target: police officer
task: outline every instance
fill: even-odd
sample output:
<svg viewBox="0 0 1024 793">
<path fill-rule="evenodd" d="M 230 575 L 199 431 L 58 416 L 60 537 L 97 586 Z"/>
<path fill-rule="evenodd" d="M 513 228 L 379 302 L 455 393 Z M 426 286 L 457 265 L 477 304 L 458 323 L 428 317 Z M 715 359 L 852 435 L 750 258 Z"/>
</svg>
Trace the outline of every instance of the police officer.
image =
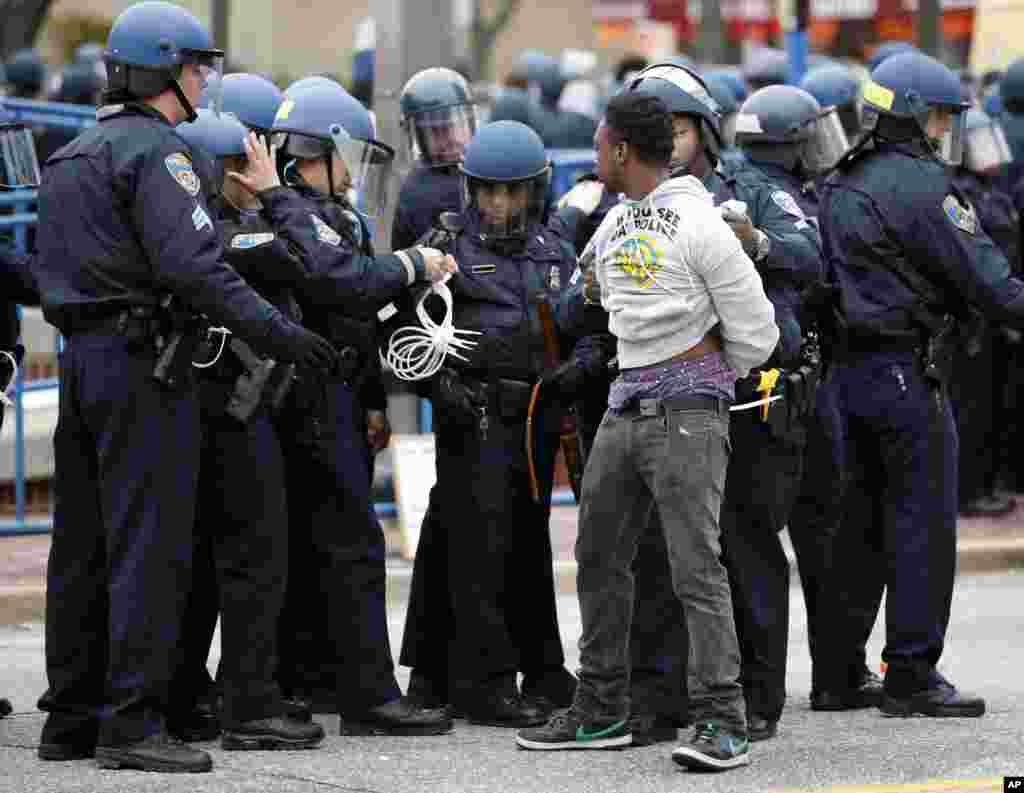
<svg viewBox="0 0 1024 793">
<path fill-rule="evenodd" d="M 0 393 L 6 393 L 16 375 L 15 368 L 22 361 L 23 349 L 19 343 L 20 325 L 17 304 L 37 305 L 40 299 L 31 274 L 28 257 L 15 250 L 4 240 L 0 240 Z M 39 169 L 31 133 L 18 123 L 0 105 L 0 192 L 36 187 L 39 179 Z M 9 699 L 0 698 L 0 719 L 9 716 L 13 709 Z M 0 427 L 2 427 L 4 415 L 4 404 L 0 401 Z"/>
<path fill-rule="evenodd" d="M 335 679 L 324 680 L 341 715 L 341 734 L 433 735 L 449 731 L 452 723 L 442 711 L 423 710 L 402 695 L 395 678 L 387 628 L 384 536 L 371 499 L 372 455 L 385 436 L 378 431 L 369 439 L 368 410 L 385 408 L 377 358 L 376 312 L 416 281 L 435 281 L 456 269 L 453 261 L 434 249 L 417 247 L 375 257 L 366 221 L 355 205 L 372 214 L 382 209 L 394 151 L 375 140 L 371 116 L 361 104 L 333 81 L 321 78 L 288 87 L 274 123 L 275 143 L 280 146 L 283 179 L 303 200 L 297 209 L 269 205 L 270 218 L 304 262 L 308 275 L 295 289 L 305 325 L 323 332 L 342 349 L 342 366 L 335 376 L 325 379 L 301 370 L 278 421 L 285 459 L 291 545 L 289 551 L 290 583 L 282 620 L 280 679 L 286 692 L 300 695 L 322 665 Z M 328 656 L 320 650 L 324 634 L 330 647 Z M 315 608 L 318 603 L 327 611 L 322 619 Z"/>
<path fill-rule="evenodd" d="M 805 433 L 801 424 L 788 422 L 786 412 L 772 405 L 733 413 L 730 426 L 733 453 L 728 470 L 721 519 L 723 554 L 729 574 L 743 663 L 742 680 L 746 694 L 750 740 L 762 740 L 773 736 L 784 704 L 788 614 L 789 565 L 776 534 L 784 527 L 800 479 Z M 768 364 L 736 383 L 736 401 L 741 404 L 767 399 L 781 389 L 778 369 L 799 366 L 802 340 L 799 316 L 801 288 L 820 279 L 823 267 L 818 233 L 790 194 L 751 168 L 734 168 L 722 173 L 714 169 L 722 144 L 717 108 L 700 76 L 681 67 L 657 64 L 642 72 L 628 87 L 657 95 L 673 114 L 675 141 L 672 176 L 692 175 L 702 180 L 718 204 L 733 199 L 744 203 L 747 212 L 723 210 L 723 214 L 760 272 L 780 330 L 780 341 Z M 742 115 L 737 120 L 737 136 L 741 130 Z"/>
<path fill-rule="evenodd" d="M 843 464 L 846 474 L 843 518 L 835 551 L 836 559 L 846 559 L 846 548 L 869 542 L 876 550 L 877 564 L 887 571 L 886 632 L 883 714 L 902 716 L 981 716 L 986 708 L 983 698 L 962 694 L 937 671 L 949 620 L 956 564 L 957 434 L 946 393 L 955 323 L 974 304 L 990 319 L 1018 324 L 1024 319 L 1024 283 L 1011 276 L 1005 256 L 979 225 L 977 212 L 952 182 L 948 165 L 961 161 L 964 106 L 957 77 L 936 60 L 916 52 L 891 56 L 878 66 L 863 87 L 865 136 L 824 184 L 820 218 L 827 262 L 839 288 L 836 312 L 838 342 L 830 375 L 838 392 Z M 856 685 L 860 669 L 851 667 L 850 636 L 841 592 L 835 604 L 827 604 L 833 634 L 824 644 L 835 662 L 823 684 L 838 692 Z M 878 536 L 866 537 L 874 524 Z"/>
<path fill-rule="evenodd" d="M 49 687 L 39 704 L 48 714 L 39 749 L 41 759 L 64 760 L 95 755 L 102 767 L 168 771 L 206 771 L 212 766 L 209 755 L 168 738 L 165 724 L 168 690 L 191 568 L 193 523 L 200 448 L 199 410 L 191 373 L 197 311 L 234 331 L 262 354 L 319 369 L 333 367 L 337 354 L 322 338 L 287 320 L 226 265 L 188 145 L 174 131 L 175 124 L 192 118 L 204 82 L 214 80 L 222 52 L 213 48 L 210 34 L 190 13 L 170 3 L 146 2 L 129 7 L 114 23 L 108 44 L 109 91 L 97 125 L 51 156 L 39 195 L 40 224 L 46 228 L 35 267 L 45 317 L 65 335 L 58 428 L 55 438 L 57 496 L 47 586 L 47 667 Z"/>
<path fill-rule="evenodd" d="M 278 625 L 287 571 L 287 526 L 283 458 L 270 412 L 276 394 L 289 387 L 290 367 L 260 358 L 239 339 L 217 341 L 213 336 L 200 354 L 200 402 L 203 431 L 199 476 L 193 585 L 183 631 L 182 685 L 176 687 L 170 729 L 177 734 L 176 716 L 193 739 L 203 737 L 203 725 L 217 726 L 204 709 L 193 715 L 196 702 L 213 699 L 206 662 L 219 602 L 222 626 L 220 682 L 222 741 L 224 748 L 311 748 L 323 738 L 322 727 L 290 719 L 275 679 Z M 254 138 L 238 119 L 203 109 L 196 122 L 179 126 L 179 133 L 198 155 L 215 157 L 222 183 L 221 193 L 209 202 L 224 243 L 226 261 L 286 315 L 298 318 L 289 287 L 303 275 L 302 265 L 259 213 L 264 199 L 281 204 L 299 203 L 293 191 L 281 187 L 273 157 L 267 155 L 265 140 Z M 247 172 L 259 192 L 250 192 L 229 174 Z M 247 144 L 263 150 L 248 165 Z"/>
<path fill-rule="evenodd" d="M 787 396 L 789 420 L 802 422 L 809 437 L 799 490 L 787 523 L 797 560 L 807 613 L 808 637 L 812 660 L 811 708 L 822 710 L 843 709 L 855 705 L 876 707 L 881 697 L 881 681 L 864 665 L 865 646 L 874 624 L 885 583 L 880 571 L 868 564 L 845 558 L 841 570 L 831 571 L 830 543 L 839 520 L 837 492 L 842 473 L 836 467 L 833 441 L 837 417 L 834 396 L 829 387 L 817 388 L 820 375 L 820 333 L 815 318 L 806 306 L 801 321 L 804 338 L 800 367 L 787 374 L 787 383 L 793 386 Z M 769 86 L 754 93 L 743 103 L 738 121 L 738 141 L 749 164 L 793 197 L 810 222 L 817 223 L 819 196 L 816 181 L 833 166 L 849 146 L 838 107 L 823 106 L 805 90 L 790 86 Z M 856 644 L 863 675 L 856 702 L 840 701 L 817 686 L 819 621 L 830 617 L 821 613 L 822 587 L 839 585 L 835 578 L 848 570 L 853 574 L 841 586 L 865 593 L 857 603 L 863 619 L 857 624 L 860 641 Z"/>
<path fill-rule="evenodd" d="M 12 54 L 5 64 L 6 78 L 10 94 L 13 98 L 26 99 L 35 99 L 40 96 L 46 79 L 46 66 L 38 51 L 34 49 L 21 49 Z"/>
<path fill-rule="evenodd" d="M 855 141 L 860 133 L 860 82 L 851 69 L 843 66 L 831 65 L 813 69 L 806 74 L 799 86 L 814 97 L 822 108 L 835 107 L 837 111 L 848 141 Z"/>
<path fill-rule="evenodd" d="M 1001 462 L 1010 456 L 1004 449 L 1004 430 L 1015 422 L 1004 408 L 1004 390 L 1008 379 L 1017 380 L 1016 366 L 1011 363 L 1018 356 L 1019 335 L 1012 329 L 1001 328 L 980 318 L 970 324 L 969 336 L 958 350 L 950 392 L 960 439 L 960 460 L 959 483 L 960 508 L 961 514 L 997 516 L 1009 512 L 1015 504 L 1008 495 L 995 491 Z M 1004 252 L 1013 273 L 1019 273 L 1020 220 L 1011 198 L 999 188 L 997 179 L 1012 158 L 1001 126 L 980 110 L 972 109 L 966 113 L 963 163 L 955 171 L 953 182 L 976 210 L 981 227 Z"/>
<path fill-rule="evenodd" d="M 533 386 L 545 368 L 537 353 L 545 347 L 540 301 L 554 301 L 569 279 L 576 261 L 570 245 L 540 223 L 551 169 L 541 139 L 525 125 L 504 120 L 481 127 L 466 150 L 462 170 L 468 204 L 445 248 L 460 262 L 460 272 L 449 284 L 454 297 L 454 324 L 457 329 L 484 331 L 467 367 L 441 369 L 432 386 L 436 425 L 439 518 L 420 541 L 413 578 L 448 582 L 448 589 L 427 583 L 413 591 L 403 640 L 402 663 L 412 666 L 422 690 L 431 689 L 435 702 L 450 702 L 475 723 L 512 727 L 543 723 L 552 707 L 570 704 L 576 681 L 565 668 L 556 614 L 548 521 L 558 426 L 555 389 L 541 391 L 546 409 L 535 414 L 533 467 L 524 443 Z M 444 604 L 423 602 L 427 597 L 446 597 L 451 621 L 437 618 Z M 537 502 L 531 492 L 530 475 L 536 474 Z M 523 673 L 522 694 L 516 681 Z"/>
<path fill-rule="evenodd" d="M 458 212 L 461 207 L 461 177 L 457 169 L 465 149 L 476 130 L 476 112 L 470 87 L 464 77 L 449 69 L 432 68 L 417 72 L 404 86 L 399 102 L 403 131 L 413 169 L 402 183 L 392 226 L 391 243 L 394 250 L 413 246 L 434 226 L 442 212 Z"/>
</svg>

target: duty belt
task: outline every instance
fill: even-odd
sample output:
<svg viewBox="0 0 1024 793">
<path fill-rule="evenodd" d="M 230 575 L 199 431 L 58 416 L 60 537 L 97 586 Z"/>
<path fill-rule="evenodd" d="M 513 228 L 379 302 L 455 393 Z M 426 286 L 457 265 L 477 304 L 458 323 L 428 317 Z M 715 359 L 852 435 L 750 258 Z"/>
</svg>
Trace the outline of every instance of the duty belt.
<svg viewBox="0 0 1024 793">
<path fill-rule="evenodd" d="M 158 330 L 158 309 L 150 306 L 133 306 L 128 308 L 122 307 L 113 309 L 83 308 L 67 317 L 62 323 L 62 332 L 69 337 L 81 334 L 109 334 L 129 336 L 145 336 L 154 335 Z"/>
<path fill-rule="evenodd" d="M 645 417 L 655 417 L 677 410 L 702 410 L 712 412 L 724 417 L 728 416 L 730 403 L 726 400 L 710 396 L 685 395 L 666 399 L 636 399 L 629 402 L 623 408 L 624 412 L 634 411 Z"/>
</svg>

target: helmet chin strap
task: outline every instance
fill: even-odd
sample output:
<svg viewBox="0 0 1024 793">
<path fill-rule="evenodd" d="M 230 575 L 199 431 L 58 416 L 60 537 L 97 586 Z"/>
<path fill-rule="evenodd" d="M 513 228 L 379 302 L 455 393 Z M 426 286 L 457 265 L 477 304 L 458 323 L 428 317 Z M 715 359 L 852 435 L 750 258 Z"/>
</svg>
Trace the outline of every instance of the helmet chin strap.
<svg viewBox="0 0 1024 793">
<path fill-rule="evenodd" d="M 185 95 L 177 78 L 172 78 L 172 87 L 181 106 L 186 111 L 186 121 L 190 123 L 195 122 L 198 117 L 195 110 Z"/>
</svg>

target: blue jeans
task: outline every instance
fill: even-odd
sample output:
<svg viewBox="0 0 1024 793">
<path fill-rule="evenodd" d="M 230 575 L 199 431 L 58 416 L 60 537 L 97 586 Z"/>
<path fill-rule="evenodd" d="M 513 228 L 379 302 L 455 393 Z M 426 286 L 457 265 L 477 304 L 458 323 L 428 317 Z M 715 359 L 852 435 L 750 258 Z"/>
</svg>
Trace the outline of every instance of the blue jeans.
<svg viewBox="0 0 1024 793">
<path fill-rule="evenodd" d="M 717 411 L 697 409 L 664 410 L 664 402 L 656 412 L 605 412 L 584 476 L 576 554 L 579 567 L 577 582 L 583 627 L 580 643 L 580 672 L 575 707 L 594 720 L 624 720 L 630 713 L 630 642 L 635 590 L 632 564 L 652 506 L 657 507 L 665 537 L 675 593 L 683 605 L 691 641 L 689 662 L 695 685 L 689 696 L 695 721 L 715 721 L 737 734 L 746 735 L 743 693 L 739 682 L 740 661 L 727 574 L 720 560 L 719 519 L 729 452 L 729 417 L 723 403 Z"/>
</svg>

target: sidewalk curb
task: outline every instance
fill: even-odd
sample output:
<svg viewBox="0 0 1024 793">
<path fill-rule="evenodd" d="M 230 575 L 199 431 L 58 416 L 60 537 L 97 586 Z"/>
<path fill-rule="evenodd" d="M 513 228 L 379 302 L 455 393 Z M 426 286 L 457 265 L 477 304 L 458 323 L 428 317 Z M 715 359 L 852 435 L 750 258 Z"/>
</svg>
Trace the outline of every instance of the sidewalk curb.
<svg viewBox="0 0 1024 793">
<path fill-rule="evenodd" d="M 1010 570 L 1018 567 L 1024 569 L 1024 538 L 1002 538 L 987 540 L 964 540 L 958 544 L 957 569 L 958 575 L 990 573 Z M 3 616 L 12 611 L 17 615 L 29 615 L 42 612 L 45 607 L 45 584 L 36 582 L 28 582 L 18 585 L 0 585 L 0 608 L 3 612 Z M 412 563 L 402 560 L 389 561 L 387 572 L 388 600 L 393 601 L 407 599 L 412 575 Z M 576 590 L 576 576 L 577 566 L 574 560 L 557 560 L 553 566 L 557 591 L 561 594 L 573 594 Z M 793 585 L 797 585 L 796 560 L 787 548 L 787 556 L 794 574 L 792 578 Z M 22 620 L 1 619 L 0 623 L 8 624 Z"/>
</svg>

